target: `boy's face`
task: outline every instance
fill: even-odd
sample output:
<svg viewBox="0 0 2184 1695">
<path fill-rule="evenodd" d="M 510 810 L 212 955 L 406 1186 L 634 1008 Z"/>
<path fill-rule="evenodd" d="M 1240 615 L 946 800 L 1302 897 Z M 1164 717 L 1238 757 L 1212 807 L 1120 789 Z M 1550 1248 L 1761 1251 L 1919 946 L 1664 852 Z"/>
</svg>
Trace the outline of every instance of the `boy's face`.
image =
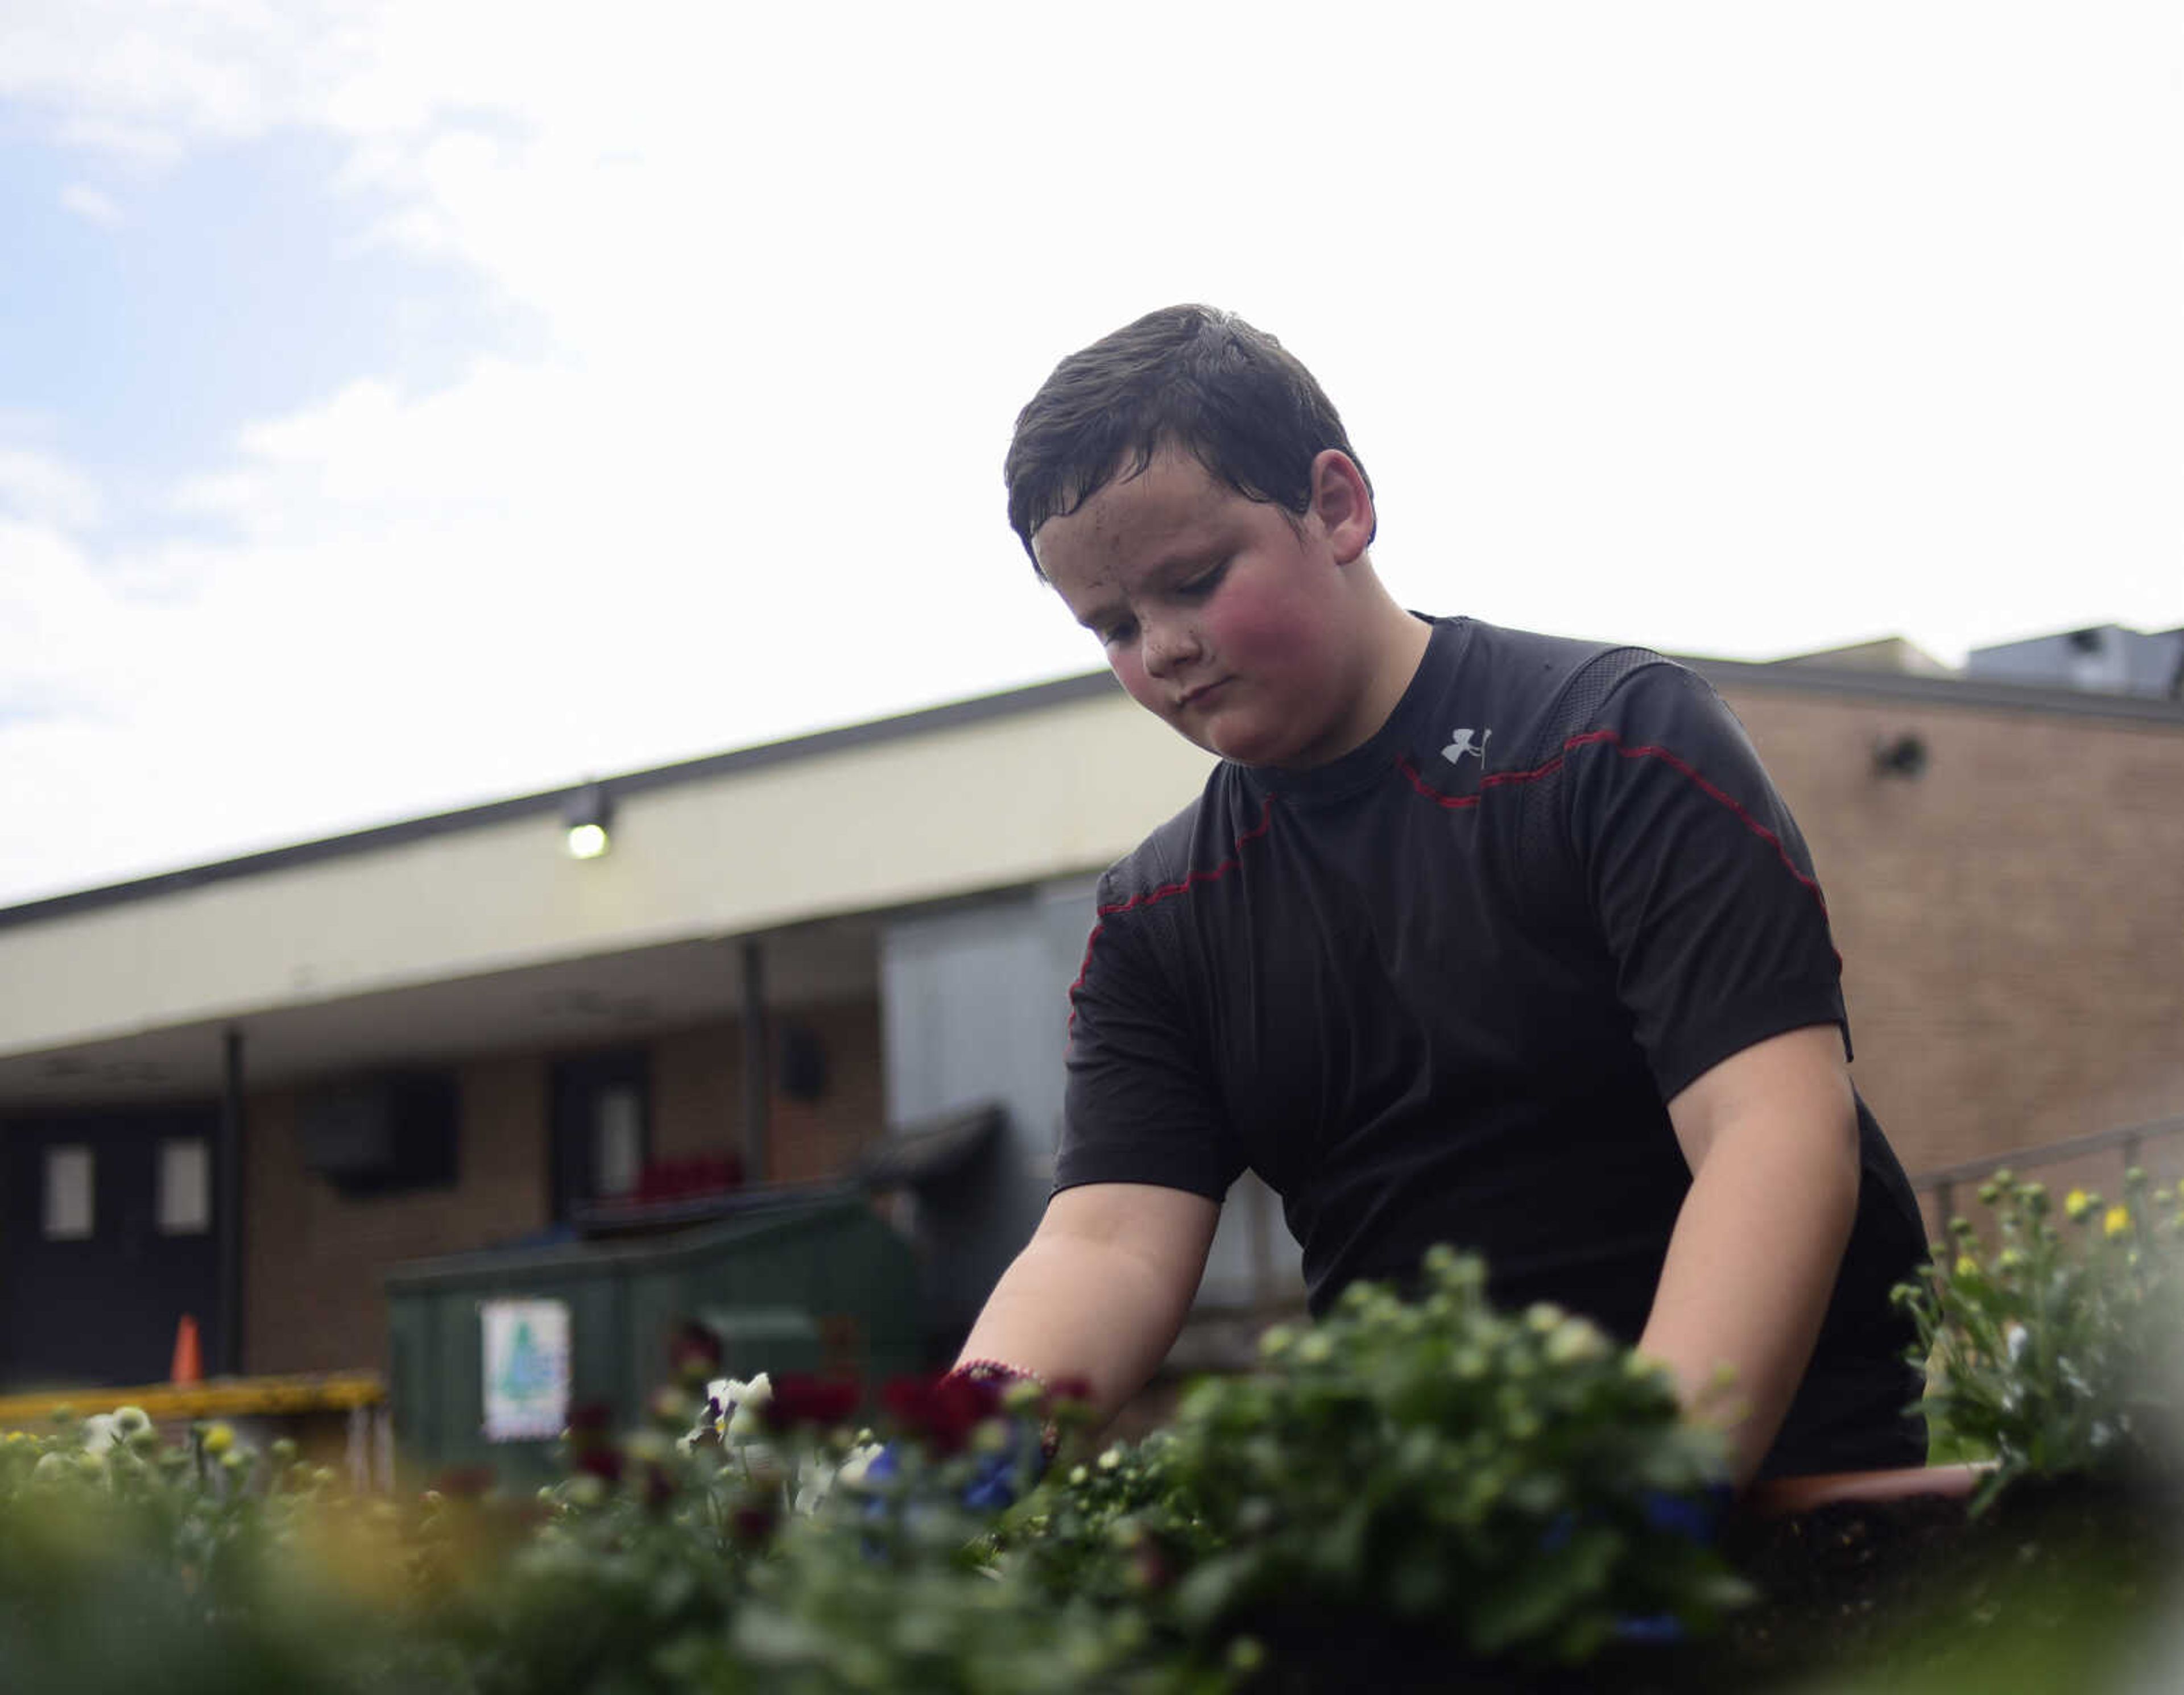
<svg viewBox="0 0 2184 1695">
<path fill-rule="evenodd" d="M 1351 502 L 1363 492 L 1342 477 L 1356 470 L 1340 453 L 1323 453 L 1315 466 L 1313 508 L 1300 519 L 1271 503 L 1251 500 L 1214 478 L 1188 453 L 1162 451 L 1139 475 L 1110 482 L 1072 514 L 1047 520 L 1032 538 L 1039 564 L 1076 619 L 1100 640 L 1112 668 L 1133 698 L 1198 746 L 1236 762 L 1300 769 L 1325 763 L 1365 740 L 1379 725 L 1368 702 L 1370 662 L 1362 618 L 1344 568 L 1361 554 L 1370 530 L 1369 494 L 1360 528 Z M 1335 459 L 1332 492 L 1319 471 Z"/>
</svg>

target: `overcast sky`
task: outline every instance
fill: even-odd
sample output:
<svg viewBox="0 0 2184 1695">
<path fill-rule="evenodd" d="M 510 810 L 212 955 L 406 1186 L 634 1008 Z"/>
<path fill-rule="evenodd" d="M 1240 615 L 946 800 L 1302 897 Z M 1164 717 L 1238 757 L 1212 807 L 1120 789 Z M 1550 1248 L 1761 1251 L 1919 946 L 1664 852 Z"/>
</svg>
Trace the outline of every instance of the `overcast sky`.
<svg viewBox="0 0 2184 1695">
<path fill-rule="evenodd" d="M 1952 662 L 1973 646 L 2084 624 L 2184 625 L 2184 10 L 2164 3 L 1267 4 L 547 6 L 276 0 L 4 0 L 0 34 L 0 904 L 1093 669 L 1100 655 L 1031 575 L 1005 523 L 998 467 L 1014 412 L 1060 356 L 1154 306 L 1195 297 L 1232 307 L 1284 338 L 1333 393 L 1380 492 L 1379 570 L 1409 605 L 1692 653 L 1760 659 L 1899 632 Z"/>
</svg>

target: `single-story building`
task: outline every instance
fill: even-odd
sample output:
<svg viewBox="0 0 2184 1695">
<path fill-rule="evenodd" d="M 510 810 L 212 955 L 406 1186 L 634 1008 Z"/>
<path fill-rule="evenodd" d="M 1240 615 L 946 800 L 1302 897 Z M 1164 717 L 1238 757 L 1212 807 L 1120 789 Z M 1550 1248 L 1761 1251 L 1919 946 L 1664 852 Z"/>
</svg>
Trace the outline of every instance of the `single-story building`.
<svg viewBox="0 0 2184 1695">
<path fill-rule="evenodd" d="M 179 1315 L 198 1318 L 210 1370 L 259 1374 L 382 1369 L 389 1347 L 385 1275 L 399 1264 L 577 1231 L 601 1209 L 685 1199 L 724 1184 L 814 1182 L 868 1164 L 890 1136 L 970 1106 L 1002 1109 L 978 1181 L 950 1188 L 944 1216 L 909 1193 L 893 1203 L 922 1255 L 932 1347 L 944 1349 L 1039 1215 L 1056 1135 L 1068 986 L 1083 955 L 1096 873 L 1196 792 L 1208 760 L 1137 709 L 1100 673 L 0 910 L 0 1386 L 136 1383 L 164 1377 Z M 1694 660 L 1741 716 L 1802 823 L 1830 899 L 1858 1043 L 1855 1075 L 1914 1175 L 2120 1126 L 2154 1125 L 2143 1157 L 2174 1162 L 2161 1125 L 2184 1114 L 2184 704 L 2170 694 L 2094 691 L 2063 678 L 1949 674 L 1886 643 L 1774 665 Z M 1201 1298 L 1201 1337 L 1298 1295 L 1295 1253 L 1271 1198 L 1248 1178 L 1230 1208 Z M 571 828 L 603 831 L 607 852 L 571 858 Z"/>
</svg>

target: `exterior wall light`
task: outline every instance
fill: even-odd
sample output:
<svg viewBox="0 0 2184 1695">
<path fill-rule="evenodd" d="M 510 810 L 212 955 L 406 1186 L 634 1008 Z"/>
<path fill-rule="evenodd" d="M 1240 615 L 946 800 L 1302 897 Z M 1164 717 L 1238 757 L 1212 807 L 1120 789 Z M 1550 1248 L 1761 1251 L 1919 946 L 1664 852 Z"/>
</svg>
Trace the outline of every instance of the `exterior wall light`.
<svg viewBox="0 0 2184 1695">
<path fill-rule="evenodd" d="M 604 856 L 610 846 L 611 803 L 604 786 L 593 782 L 575 792 L 563 805 L 561 820 L 566 831 L 566 846 L 571 858 L 584 861 Z"/>
<path fill-rule="evenodd" d="M 1929 754 L 1925 741 L 1915 732 L 1906 732 L 1892 737 L 1884 736 L 1876 739 L 1873 752 L 1873 771 L 1877 777 L 1915 780 L 1923 775 L 1928 764 Z"/>
</svg>

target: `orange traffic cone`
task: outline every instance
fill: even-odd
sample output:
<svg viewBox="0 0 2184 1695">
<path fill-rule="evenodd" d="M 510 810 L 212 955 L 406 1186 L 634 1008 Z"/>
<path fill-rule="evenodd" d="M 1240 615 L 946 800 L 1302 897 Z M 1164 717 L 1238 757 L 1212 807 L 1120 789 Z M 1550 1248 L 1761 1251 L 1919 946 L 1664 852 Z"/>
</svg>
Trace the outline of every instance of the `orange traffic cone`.
<svg viewBox="0 0 2184 1695">
<path fill-rule="evenodd" d="M 170 1370 L 170 1381 L 176 1385 L 194 1385 L 203 1381 L 203 1374 L 198 1329 L 193 1315 L 185 1313 L 179 1319 Z"/>
</svg>

